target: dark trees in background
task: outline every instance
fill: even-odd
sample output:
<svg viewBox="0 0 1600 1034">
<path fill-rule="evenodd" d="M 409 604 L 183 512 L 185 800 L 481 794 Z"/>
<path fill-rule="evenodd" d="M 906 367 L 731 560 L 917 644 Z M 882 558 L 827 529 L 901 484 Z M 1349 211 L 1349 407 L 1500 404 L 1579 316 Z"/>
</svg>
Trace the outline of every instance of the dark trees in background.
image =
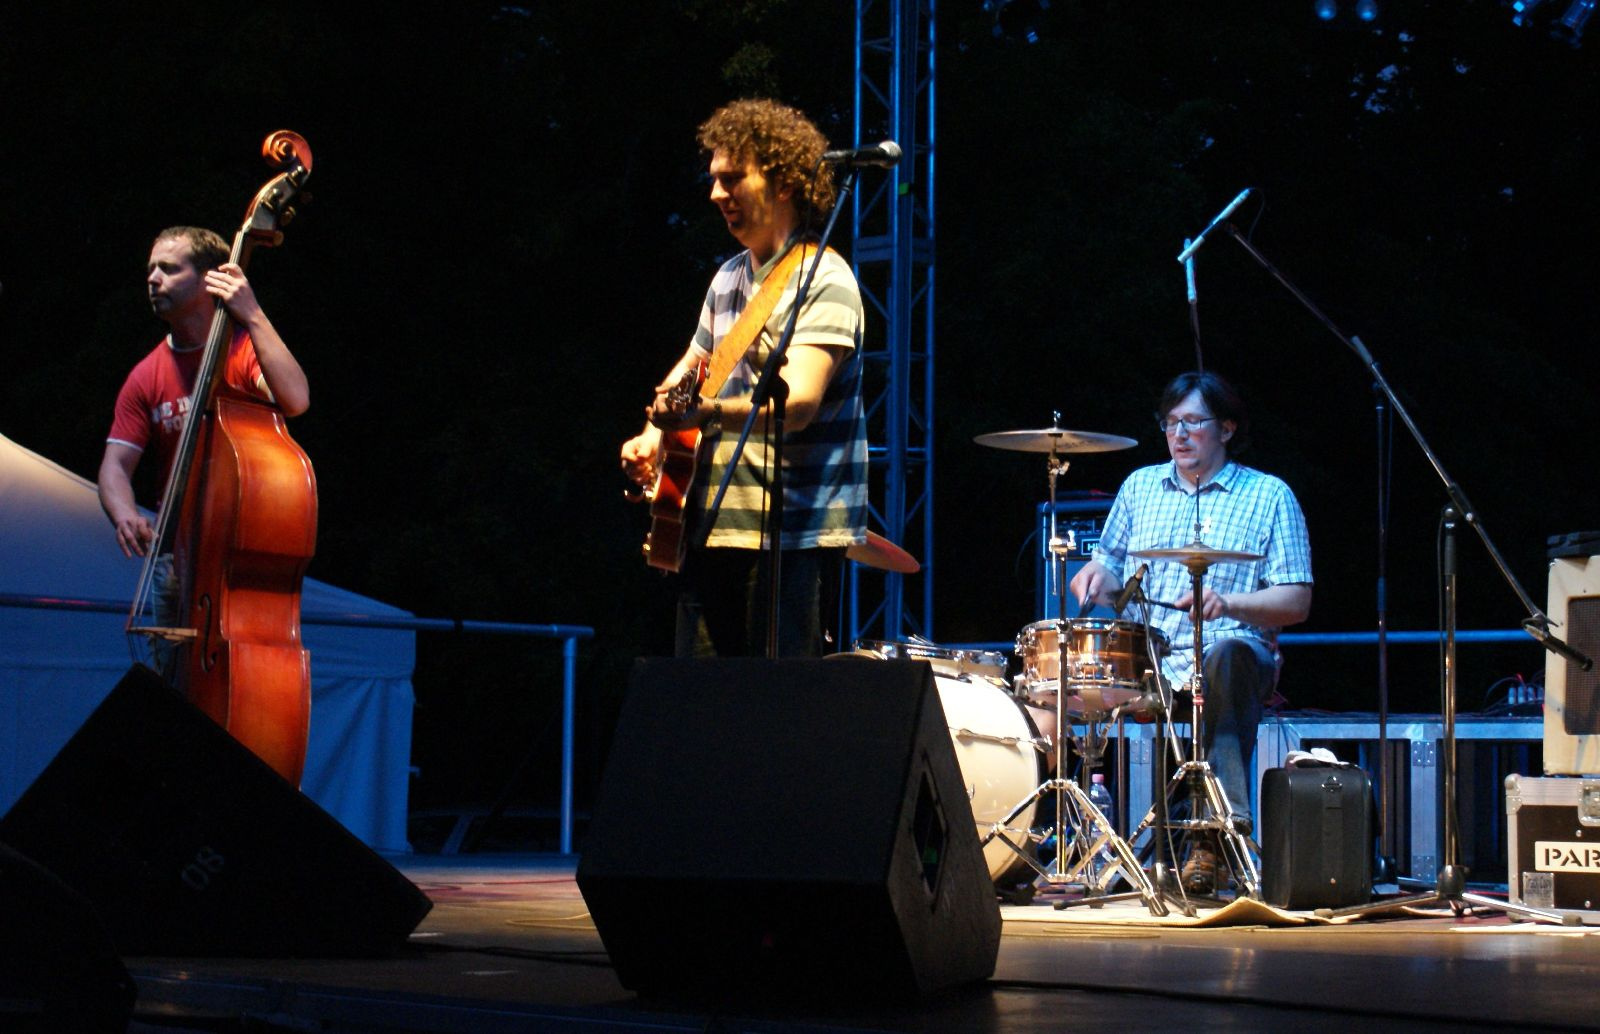
<svg viewBox="0 0 1600 1034">
<path fill-rule="evenodd" d="M 595 773 L 631 657 L 670 647 L 670 589 L 638 560 L 644 515 L 622 503 L 615 446 L 637 427 L 648 389 L 687 340 L 707 276 L 732 246 L 710 204 L 692 129 L 718 104 L 735 95 L 770 92 L 808 109 L 840 145 L 852 133 L 852 4 L 437 3 L 410 15 L 274 0 L 238 9 L 196 5 L 103 13 L 93 22 L 39 4 L 0 11 L 0 334 L 0 432 L 92 478 L 120 379 L 162 331 L 143 306 L 141 265 L 156 229 L 196 221 L 230 232 L 266 171 L 255 151 L 269 130 L 295 128 L 314 148 L 313 203 L 251 270 L 259 293 L 313 378 L 313 409 L 292 428 L 319 471 L 323 532 L 311 574 L 430 615 L 595 625 L 581 673 L 586 765 Z M 1161 382 L 1194 362 L 1178 249 L 1245 185 L 1258 194 L 1240 213 L 1259 247 L 1372 350 L 1536 601 L 1544 601 L 1544 536 L 1596 525 L 1588 450 L 1595 369 L 1593 157 L 1594 55 L 1514 28 L 1498 3 L 1388 3 L 1378 32 L 1322 25 L 1297 3 L 1055 4 L 1038 14 L 1036 43 L 974 4 L 941 4 L 938 104 L 937 637 L 950 641 L 1010 639 L 1032 616 L 1032 510 L 1045 494 L 1042 461 L 973 446 L 974 433 L 1063 423 L 1138 437 L 1138 450 L 1077 460 L 1063 487 L 1113 490 L 1129 467 L 1164 455 L 1149 412 Z M 1213 237 L 1198 256 L 1205 361 L 1239 380 L 1255 407 L 1257 445 L 1249 459 L 1294 484 L 1310 518 L 1319 577 L 1311 630 L 1372 628 L 1377 521 L 1373 397 L 1362 367 L 1227 237 Z M 424 639 L 418 682 L 418 801 L 491 794 L 529 743 L 555 745 L 558 664 L 549 643 Z M 1402 428 L 1396 432 L 1390 553 L 1392 627 L 1435 628 L 1434 525 L 1444 494 Z M 1373 650 L 1337 647 L 1291 653 L 1283 689 L 1296 706 L 1374 708 Z M 1523 614 L 1471 536 L 1462 541 L 1462 627 L 1511 627 Z M 1532 644 L 1463 655 L 1463 709 L 1500 677 L 1543 670 Z M 1394 708 L 1437 710 L 1434 651 L 1410 646 L 1395 651 Z M 526 793 L 546 797 L 549 780 L 539 765 Z"/>
</svg>

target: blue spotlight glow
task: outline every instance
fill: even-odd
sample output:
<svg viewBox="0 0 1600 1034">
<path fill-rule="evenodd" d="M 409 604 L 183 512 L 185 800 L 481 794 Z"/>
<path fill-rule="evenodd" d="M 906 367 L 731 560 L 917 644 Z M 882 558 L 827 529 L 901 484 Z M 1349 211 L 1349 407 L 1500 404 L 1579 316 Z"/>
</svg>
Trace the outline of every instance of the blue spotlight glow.
<svg viewBox="0 0 1600 1034">
<path fill-rule="evenodd" d="M 1379 15 L 1377 0 L 1357 0 L 1356 7 L 1356 14 L 1359 20 L 1366 22 L 1373 22 Z"/>
<path fill-rule="evenodd" d="M 1323 21 L 1330 21 L 1337 17 L 1337 0 L 1315 0 L 1314 8 L 1316 16 Z"/>
<path fill-rule="evenodd" d="M 1511 5 L 1514 13 L 1512 20 L 1514 24 L 1520 26 L 1528 24 L 1527 15 L 1543 1 L 1541 0 L 1515 0 Z"/>
<path fill-rule="evenodd" d="M 1587 23 L 1594 12 L 1597 0 L 1574 0 L 1551 31 L 1554 36 L 1575 48 L 1580 45 L 1582 36 Z"/>
</svg>

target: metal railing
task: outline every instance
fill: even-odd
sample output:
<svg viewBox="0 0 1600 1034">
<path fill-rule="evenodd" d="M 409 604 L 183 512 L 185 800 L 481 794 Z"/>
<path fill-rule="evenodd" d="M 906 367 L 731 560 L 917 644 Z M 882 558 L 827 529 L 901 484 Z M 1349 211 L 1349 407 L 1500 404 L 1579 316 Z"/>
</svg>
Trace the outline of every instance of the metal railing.
<svg viewBox="0 0 1600 1034">
<path fill-rule="evenodd" d="M 301 616 L 301 624 L 400 630 L 468 633 L 555 638 L 563 640 L 562 743 L 560 825 L 560 851 L 564 856 L 572 853 L 576 673 L 577 641 L 594 637 L 594 628 L 577 625 L 516 623 L 334 612 L 304 611 Z M 0 594 L 0 607 L 126 614 L 131 604 L 127 601 L 100 599 Z"/>
</svg>

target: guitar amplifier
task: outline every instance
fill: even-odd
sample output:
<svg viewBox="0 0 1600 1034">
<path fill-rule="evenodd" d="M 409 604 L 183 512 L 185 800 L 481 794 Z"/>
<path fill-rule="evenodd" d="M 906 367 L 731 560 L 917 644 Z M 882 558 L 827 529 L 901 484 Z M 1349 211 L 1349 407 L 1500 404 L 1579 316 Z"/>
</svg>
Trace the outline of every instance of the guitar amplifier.
<svg viewBox="0 0 1600 1034">
<path fill-rule="evenodd" d="M 1070 538 L 1071 548 L 1067 550 L 1065 575 L 1062 581 L 1067 584 L 1090 559 L 1114 497 L 1099 491 L 1063 492 L 1054 507 L 1057 535 L 1064 539 Z M 1057 617 L 1057 568 L 1050 546 L 1052 506 L 1046 501 L 1037 505 L 1037 526 L 1035 592 L 1035 617 L 1041 621 Z M 1115 616 L 1105 606 L 1097 606 L 1086 616 L 1107 618 Z M 1069 611 L 1076 614 L 1077 604 L 1069 601 Z"/>
<path fill-rule="evenodd" d="M 1508 853 L 1508 889 L 1511 900 L 1533 907 L 1580 910 L 1600 915 L 1600 779 L 1568 777 L 1533 778 L 1511 774 L 1505 779 Z"/>
</svg>

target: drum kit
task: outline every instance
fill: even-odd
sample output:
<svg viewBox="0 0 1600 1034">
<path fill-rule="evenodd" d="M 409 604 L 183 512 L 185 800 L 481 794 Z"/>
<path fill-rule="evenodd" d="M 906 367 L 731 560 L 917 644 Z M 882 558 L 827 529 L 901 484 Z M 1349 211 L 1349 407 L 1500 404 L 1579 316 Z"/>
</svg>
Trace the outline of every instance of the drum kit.
<svg viewBox="0 0 1600 1034">
<path fill-rule="evenodd" d="M 1077 616 L 1069 616 L 1065 567 L 1076 546 L 1072 529 L 1059 536 L 1056 521 L 1057 480 L 1068 471 L 1067 455 L 1121 450 L 1137 444 L 1127 437 L 1061 428 L 1057 413 L 1049 428 L 988 433 L 974 438 L 980 446 L 1046 454 L 1050 505 L 1049 552 L 1054 565 L 1057 618 L 1030 623 L 1015 639 L 1021 672 L 1007 682 L 1007 657 L 1001 652 L 946 649 L 928 641 L 857 641 L 855 653 L 878 658 L 924 660 L 931 665 L 974 813 L 989 874 L 1002 890 L 1027 879 L 1023 901 L 1040 885 L 1079 884 L 1085 893 L 1055 907 L 1139 898 L 1155 916 L 1167 915 L 1171 903 L 1189 915 L 1194 911 L 1167 864 L 1167 829 L 1215 835 L 1242 894 L 1259 898 L 1259 874 L 1249 848 L 1248 827 L 1234 811 L 1204 756 L 1199 717 L 1204 698 L 1204 676 L 1199 664 L 1184 689 L 1193 693 L 1195 717 L 1187 761 L 1167 720 L 1172 692 L 1159 665 L 1170 644 L 1148 620 L 1152 603 L 1132 584 L 1115 603 L 1118 615 L 1134 601 L 1142 602 L 1140 622 L 1086 616 L 1096 601 L 1088 601 Z M 1110 726 L 1126 714 L 1153 715 L 1163 760 L 1169 747 L 1178 764 L 1166 790 L 1126 840 L 1089 794 L 1094 769 L 1100 766 Z M 1192 574 L 1193 598 L 1200 601 L 1205 573 L 1215 563 L 1261 559 L 1255 554 L 1214 549 L 1201 542 L 1198 520 L 1193 541 L 1182 547 L 1131 552 L 1129 556 L 1150 563 L 1180 563 Z M 1130 844 L 1151 828 L 1154 857 L 1148 873 Z M 1186 789 L 1191 803 L 1185 818 L 1169 818 L 1169 799 Z M 1081 759 L 1076 779 L 1066 778 L 1066 747 L 1070 741 Z M 1194 609 L 1194 656 L 1202 657 L 1203 613 Z M 1033 826 L 1047 797 L 1055 804 L 1047 825 Z M 1119 875 L 1133 889 L 1124 893 L 1109 892 Z M 1041 847 L 1054 843 L 1053 857 L 1041 862 Z"/>
</svg>

